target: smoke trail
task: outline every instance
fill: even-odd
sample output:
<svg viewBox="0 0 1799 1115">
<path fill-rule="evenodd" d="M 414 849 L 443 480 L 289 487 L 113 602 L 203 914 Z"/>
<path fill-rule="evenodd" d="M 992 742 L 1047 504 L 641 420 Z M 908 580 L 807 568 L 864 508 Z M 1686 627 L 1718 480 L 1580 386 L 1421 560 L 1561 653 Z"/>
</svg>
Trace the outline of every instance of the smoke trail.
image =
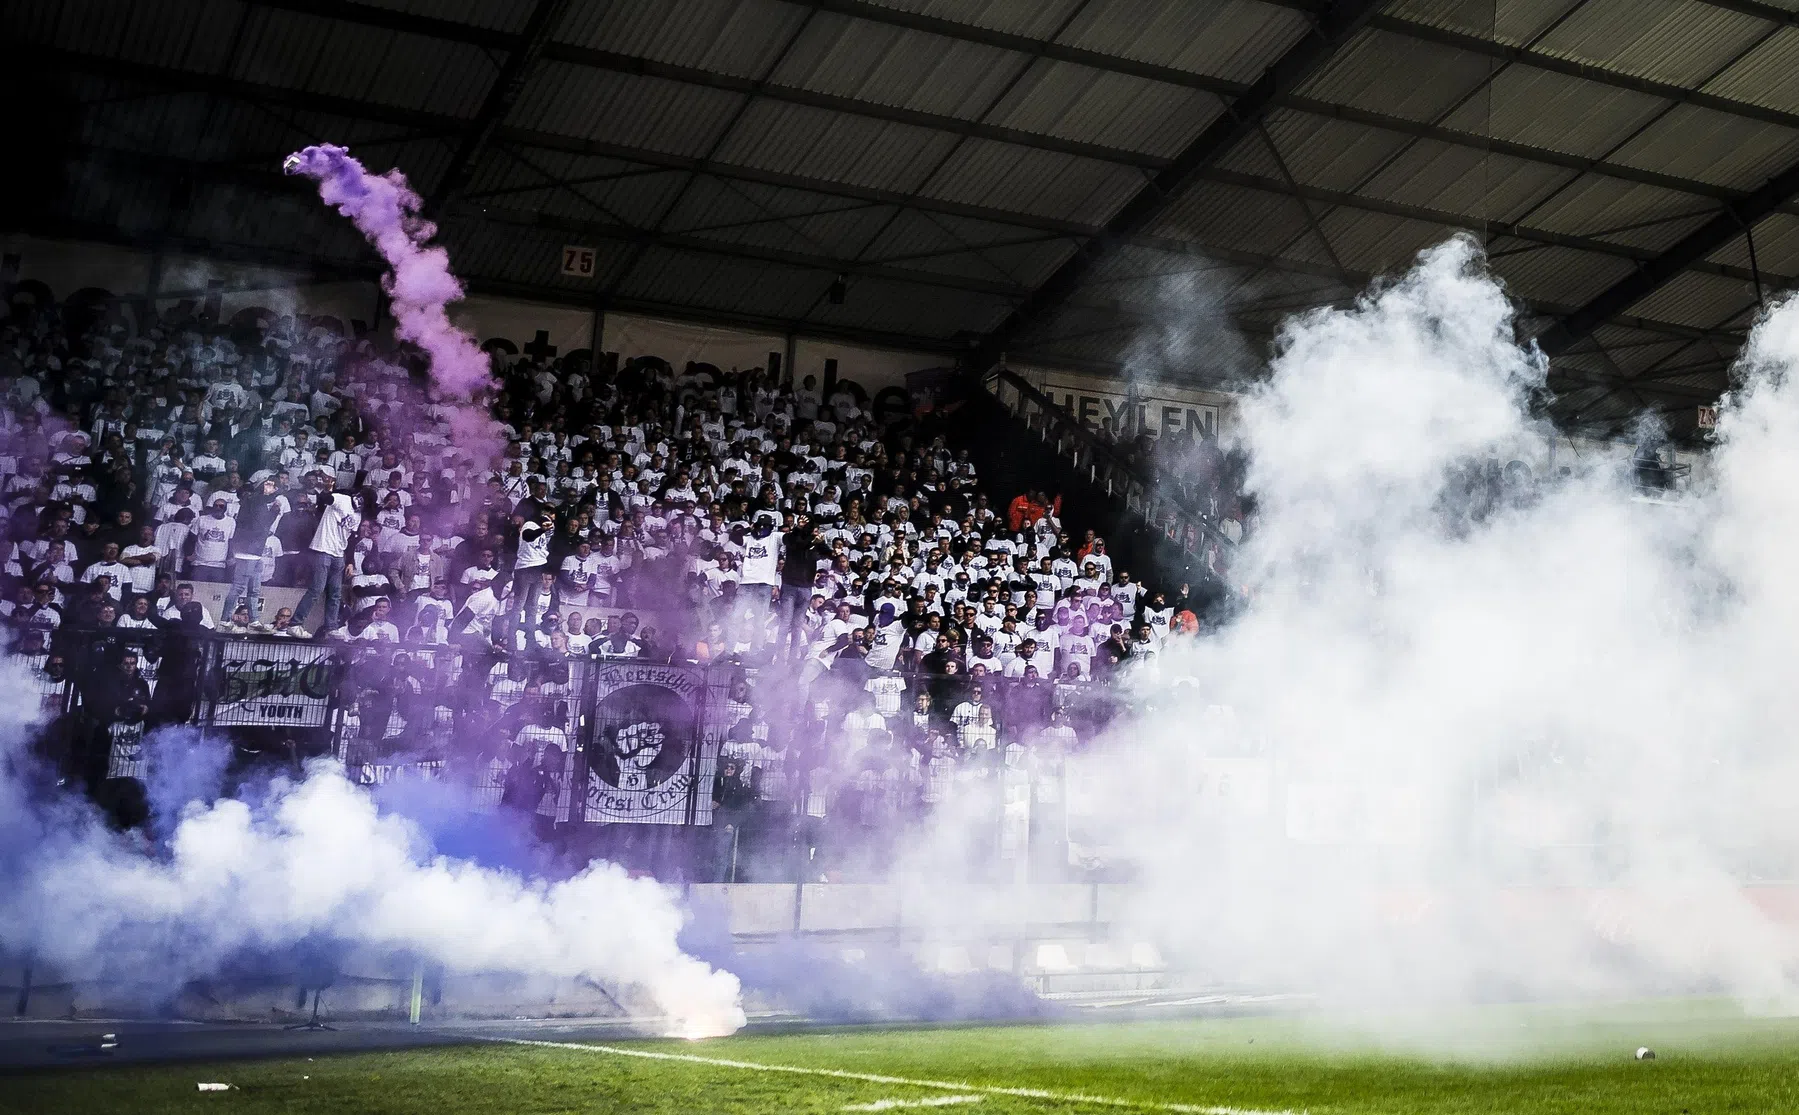
<svg viewBox="0 0 1799 1115">
<path fill-rule="evenodd" d="M 470 336 L 451 324 L 445 306 L 463 297 L 463 287 L 450 270 L 448 252 L 431 244 L 437 226 L 420 215 L 422 200 L 397 168 L 379 176 L 370 172 L 343 147 L 325 144 L 306 147 L 284 160 L 283 171 L 316 179 L 322 200 L 350 219 L 389 264 L 381 285 L 391 300 L 397 336 L 420 346 L 429 354 L 431 378 L 450 402 L 467 402 L 493 386 L 488 359 Z M 457 442 L 478 455 L 497 456 L 498 440 L 493 421 L 483 408 L 456 407 L 452 415 Z"/>
<path fill-rule="evenodd" d="M 285 952 L 321 938 L 379 949 L 405 950 L 454 971 L 514 973 L 596 981 L 619 990 L 626 1004 L 664 1017 L 670 1032 L 690 1036 L 727 1033 L 743 1025 L 736 978 L 683 954 L 676 941 L 684 916 L 670 892 L 651 880 L 630 878 L 617 866 L 598 862 L 570 879 L 549 883 L 429 853 L 418 829 L 403 817 L 385 815 L 330 762 L 314 763 L 303 781 L 275 780 L 254 805 L 241 800 L 190 803 L 175 824 L 163 858 L 154 858 L 108 831 L 87 806 L 63 798 L 47 803 L 31 793 L 30 726 L 10 716 L 0 722 L 0 891 L 0 948 L 86 979 L 116 979 L 173 993 L 186 981 L 216 974 L 244 954 Z M 16 660 L 0 661 L 0 689 L 7 711 L 31 707 L 24 667 Z"/>
</svg>

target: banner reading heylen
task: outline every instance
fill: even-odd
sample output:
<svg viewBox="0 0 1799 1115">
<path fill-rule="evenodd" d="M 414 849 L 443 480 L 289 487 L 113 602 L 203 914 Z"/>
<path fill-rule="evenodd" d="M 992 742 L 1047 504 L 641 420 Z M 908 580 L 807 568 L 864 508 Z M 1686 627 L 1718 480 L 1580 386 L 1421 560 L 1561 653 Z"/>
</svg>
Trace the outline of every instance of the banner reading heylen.
<svg viewBox="0 0 1799 1115">
<path fill-rule="evenodd" d="M 710 822 L 710 788 L 699 786 L 703 674 L 686 667 L 650 664 L 618 663 L 599 666 L 596 681 L 595 725 L 589 749 L 585 817 L 588 822 L 676 824 Z"/>
</svg>

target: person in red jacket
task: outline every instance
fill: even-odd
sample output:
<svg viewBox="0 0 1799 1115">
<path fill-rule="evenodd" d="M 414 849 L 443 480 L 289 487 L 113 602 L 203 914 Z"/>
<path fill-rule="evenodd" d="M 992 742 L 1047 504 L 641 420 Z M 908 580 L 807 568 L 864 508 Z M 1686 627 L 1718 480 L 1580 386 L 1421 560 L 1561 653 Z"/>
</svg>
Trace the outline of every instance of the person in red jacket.
<svg viewBox="0 0 1799 1115">
<path fill-rule="evenodd" d="M 1011 531 L 1015 533 L 1022 531 L 1027 522 L 1033 522 L 1043 514 L 1041 505 L 1035 501 L 1034 493 L 1027 491 L 1015 497 L 1008 506 L 1008 521 Z"/>
<path fill-rule="evenodd" d="M 1028 491 L 1016 497 L 1008 506 L 1008 522 L 1012 531 L 1017 533 L 1031 526 L 1050 513 L 1060 514 L 1061 496 L 1056 496 L 1052 503 L 1043 491 Z"/>
</svg>

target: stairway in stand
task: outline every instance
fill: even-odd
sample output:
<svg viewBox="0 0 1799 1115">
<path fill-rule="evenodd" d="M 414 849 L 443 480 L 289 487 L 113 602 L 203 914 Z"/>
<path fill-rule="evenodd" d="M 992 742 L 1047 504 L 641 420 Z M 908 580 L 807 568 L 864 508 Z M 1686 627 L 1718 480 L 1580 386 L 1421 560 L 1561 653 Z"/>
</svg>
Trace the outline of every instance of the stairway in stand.
<svg viewBox="0 0 1799 1115">
<path fill-rule="evenodd" d="M 1197 585 L 1218 580 L 1209 570 L 1228 568 L 1235 543 L 1191 509 L 1158 490 L 1156 479 L 1124 457 L 1015 372 L 999 367 L 970 382 L 945 406 L 945 430 L 954 448 L 968 448 L 991 504 L 1002 513 L 1013 497 L 1029 489 L 1062 495 L 1062 520 L 1071 538 L 1078 541 L 1089 528 L 1105 538 L 1115 563 L 1146 583 L 1152 579 L 1171 586 L 1185 580 Z"/>
</svg>

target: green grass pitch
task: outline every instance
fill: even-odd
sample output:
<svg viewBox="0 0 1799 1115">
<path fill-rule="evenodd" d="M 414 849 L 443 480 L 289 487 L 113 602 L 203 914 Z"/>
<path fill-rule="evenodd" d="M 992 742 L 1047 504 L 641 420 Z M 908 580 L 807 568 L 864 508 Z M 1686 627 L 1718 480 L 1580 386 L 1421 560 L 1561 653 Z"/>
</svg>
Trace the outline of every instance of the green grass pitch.
<svg viewBox="0 0 1799 1115">
<path fill-rule="evenodd" d="M 845 1030 L 737 1037 L 700 1042 L 619 1042 L 586 1048 L 488 1043 L 426 1050 L 293 1059 L 41 1072 L 0 1079 L 0 1111 L 34 1113 L 412 1113 L 450 1115 L 473 1112 L 770 1113 L 912 1110 L 997 1115 L 1049 1112 L 1212 1111 L 1342 1113 L 1346 1115 L 1712 1115 L 1799 1111 L 1799 1019 L 1749 1017 L 1728 1005 L 1682 1003 L 1596 1008 L 1497 1007 L 1445 1016 L 1384 1016 L 1379 1026 L 1309 1017 L 903 1030 Z M 198 1081 L 231 1082 L 231 1093 L 198 1093 Z M 1639 1044 L 1657 1051 L 1653 1062 L 1633 1059 Z"/>
</svg>

